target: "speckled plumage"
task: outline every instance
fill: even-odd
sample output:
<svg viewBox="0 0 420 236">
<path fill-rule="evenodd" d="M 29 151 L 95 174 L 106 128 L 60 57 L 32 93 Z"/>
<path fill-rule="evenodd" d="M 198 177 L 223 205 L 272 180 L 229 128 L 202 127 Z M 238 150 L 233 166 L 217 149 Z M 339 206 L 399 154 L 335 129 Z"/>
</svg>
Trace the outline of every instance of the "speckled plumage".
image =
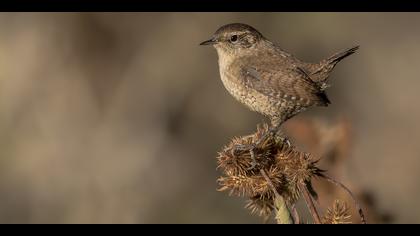
<svg viewBox="0 0 420 236">
<path fill-rule="evenodd" d="M 236 23 L 223 26 L 216 31 L 211 40 L 201 43 L 204 45 L 213 44 L 218 53 L 220 74 L 222 82 L 231 95 L 251 109 L 270 118 L 272 123 L 276 126 L 299 113 L 312 106 L 326 106 L 330 103 L 324 91 L 327 86 L 327 79 L 334 66 L 342 59 L 356 51 L 358 46 L 336 54 L 318 63 L 306 63 L 299 60 L 292 55 L 284 51 L 268 40 L 260 33 L 249 25 Z"/>
</svg>

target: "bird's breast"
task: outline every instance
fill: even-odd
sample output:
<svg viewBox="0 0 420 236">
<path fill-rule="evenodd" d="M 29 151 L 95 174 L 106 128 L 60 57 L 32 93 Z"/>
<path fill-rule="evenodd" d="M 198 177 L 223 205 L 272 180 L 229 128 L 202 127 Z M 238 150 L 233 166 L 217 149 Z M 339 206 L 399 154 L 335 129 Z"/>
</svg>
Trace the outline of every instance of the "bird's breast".
<svg viewBox="0 0 420 236">
<path fill-rule="evenodd" d="M 237 100 L 252 110 L 268 116 L 275 114 L 277 111 L 272 105 L 270 98 L 258 92 L 245 83 L 245 79 L 241 77 L 240 68 L 235 68 L 228 64 L 220 65 L 220 75 L 224 86 L 229 93 Z"/>
<path fill-rule="evenodd" d="M 243 81 L 241 81 L 240 77 L 239 79 L 237 73 L 234 73 L 231 67 L 228 66 L 224 67 L 220 67 L 220 76 L 223 84 L 227 91 L 235 98 L 239 101 L 243 103 L 247 96 L 247 95 L 250 91 L 249 90 Z"/>
</svg>

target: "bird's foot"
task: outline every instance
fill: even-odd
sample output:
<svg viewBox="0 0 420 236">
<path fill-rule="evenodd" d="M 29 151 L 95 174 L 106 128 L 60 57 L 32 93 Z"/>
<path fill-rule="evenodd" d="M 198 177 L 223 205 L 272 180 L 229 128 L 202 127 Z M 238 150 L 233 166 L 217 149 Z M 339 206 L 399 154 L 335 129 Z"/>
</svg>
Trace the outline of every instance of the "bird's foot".
<svg viewBox="0 0 420 236">
<path fill-rule="evenodd" d="M 285 143 L 290 147 L 292 146 L 290 141 L 286 135 L 279 129 L 279 126 L 272 126 L 269 130 L 269 134 L 273 136 L 276 136 L 276 139 L 280 141 L 283 145 Z"/>
<path fill-rule="evenodd" d="M 282 143 L 286 143 L 290 149 L 291 146 L 291 144 L 290 140 L 286 137 L 282 137 L 280 138 Z"/>
<path fill-rule="evenodd" d="M 264 133 L 259 139 L 254 142 L 250 144 L 239 144 L 235 145 L 234 150 L 235 152 L 240 151 L 249 151 L 252 162 L 251 165 L 247 170 L 251 170 L 255 168 L 257 164 L 256 156 L 255 151 L 268 137 L 268 136 L 272 136 L 276 135 L 278 131 L 278 127 L 272 127 L 270 128 L 269 128 L 268 132 Z M 289 144 L 290 147 L 290 142 L 287 141 Z"/>
</svg>

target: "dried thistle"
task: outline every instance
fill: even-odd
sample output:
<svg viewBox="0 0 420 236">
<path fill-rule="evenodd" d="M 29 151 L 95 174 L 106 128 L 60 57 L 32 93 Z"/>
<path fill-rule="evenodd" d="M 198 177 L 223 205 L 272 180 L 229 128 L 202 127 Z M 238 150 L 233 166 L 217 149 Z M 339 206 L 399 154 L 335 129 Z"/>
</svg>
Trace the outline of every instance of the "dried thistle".
<svg viewBox="0 0 420 236">
<path fill-rule="evenodd" d="M 316 165 L 319 160 L 313 160 L 308 153 L 303 153 L 298 151 L 293 147 L 287 147 L 287 145 L 283 145 L 276 156 L 276 165 L 281 168 L 288 180 L 295 183 L 303 183 L 311 180 L 314 176 L 318 175 L 318 173 L 322 172 Z"/>
<path fill-rule="evenodd" d="M 220 186 L 219 191 L 229 191 L 230 195 L 245 197 L 249 199 L 245 207 L 255 213 L 261 216 L 269 216 L 273 210 L 281 211 L 283 212 L 277 212 L 276 216 L 291 216 L 290 211 L 287 206 L 293 206 L 303 193 L 307 204 L 316 223 L 322 223 L 313 201 L 317 194 L 312 188 L 311 181 L 314 177 L 322 177 L 332 181 L 324 175 L 322 170 L 317 167 L 318 160 L 314 160 L 310 154 L 299 151 L 287 141 L 287 139 L 278 135 L 270 135 L 268 125 L 257 126 L 257 131 L 251 135 L 234 138 L 218 155 L 217 159 L 218 165 L 218 169 L 222 169 L 223 175 L 217 180 Z M 264 139 L 257 147 L 250 150 L 244 150 L 237 147 L 241 147 L 256 143 L 262 136 Z M 275 205 L 275 199 L 281 199 L 283 203 L 281 209 Z M 253 166 L 252 155 L 255 159 L 256 163 L 255 168 L 249 168 Z M 291 218 L 286 217 L 284 221 L 288 223 Z M 362 222 L 364 219 L 363 214 L 361 214 Z"/>
<path fill-rule="evenodd" d="M 251 176 L 243 175 L 233 175 L 229 175 L 223 176 L 218 179 L 218 183 L 222 187 L 217 190 L 221 191 L 230 190 L 230 195 L 241 196 L 260 196 L 260 198 L 272 198 L 274 194 L 271 190 L 264 177 L 260 175 L 249 175 Z M 278 169 L 274 168 L 271 168 L 268 175 L 271 181 L 279 188 L 283 186 L 281 176 L 282 176 Z"/>
<path fill-rule="evenodd" d="M 260 216 L 266 216 L 264 217 L 271 215 L 272 212 L 274 208 L 274 201 L 272 197 L 273 196 L 265 196 L 255 195 L 257 196 L 250 197 L 245 206 L 245 208 L 249 209 L 253 214 L 257 214 Z"/>
<path fill-rule="evenodd" d="M 335 201 L 332 207 L 328 209 L 325 215 L 321 221 L 325 224 L 350 224 L 351 222 L 350 220 L 351 216 L 350 211 L 348 207 L 345 203 L 340 202 L 339 200 L 335 200 Z"/>
<path fill-rule="evenodd" d="M 278 151 L 275 157 L 275 165 L 280 169 L 284 176 L 287 184 L 285 186 L 287 189 L 284 196 L 289 202 L 293 203 L 300 197 L 300 192 L 299 185 L 306 185 L 310 183 L 312 178 L 319 175 L 322 171 L 316 165 L 319 160 L 313 160 L 309 154 L 300 152 L 295 149 L 295 147 L 286 144 L 280 146 Z"/>
</svg>

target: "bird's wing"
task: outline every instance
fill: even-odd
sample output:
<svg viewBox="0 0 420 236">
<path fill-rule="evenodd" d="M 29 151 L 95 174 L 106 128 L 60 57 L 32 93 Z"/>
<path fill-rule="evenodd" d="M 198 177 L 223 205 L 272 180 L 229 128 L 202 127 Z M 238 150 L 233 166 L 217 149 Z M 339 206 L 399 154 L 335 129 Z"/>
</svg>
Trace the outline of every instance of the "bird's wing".
<svg viewBox="0 0 420 236">
<path fill-rule="evenodd" d="M 248 65 L 240 67 L 242 76 L 246 85 L 267 96 L 286 99 L 284 100 L 295 101 L 307 106 L 316 105 L 326 106 L 330 103 L 325 93 L 321 91 L 317 84 L 311 80 L 308 74 L 302 68 L 295 66 L 289 66 L 279 65 L 275 63 L 264 63 L 264 61 L 258 61 L 256 64 L 248 63 Z"/>
</svg>

